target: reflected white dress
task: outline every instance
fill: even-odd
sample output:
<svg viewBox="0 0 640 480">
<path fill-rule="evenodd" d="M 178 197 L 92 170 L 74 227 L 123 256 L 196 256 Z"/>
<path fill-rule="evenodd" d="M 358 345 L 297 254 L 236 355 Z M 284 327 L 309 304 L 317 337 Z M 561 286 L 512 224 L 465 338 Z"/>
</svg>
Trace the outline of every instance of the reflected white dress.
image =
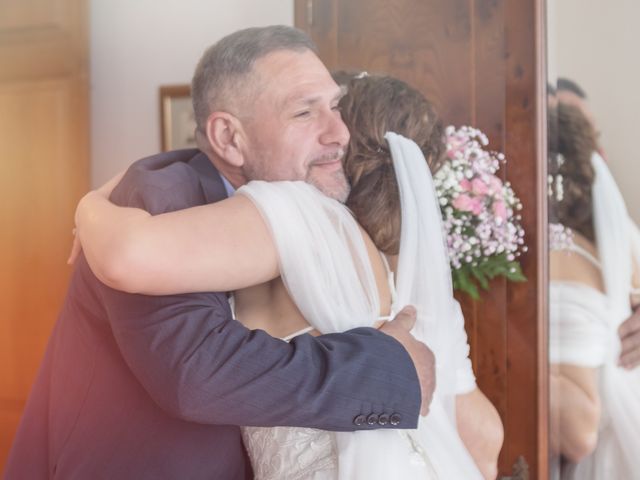
<svg viewBox="0 0 640 480">
<path fill-rule="evenodd" d="M 402 257 L 413 259 L 410 265 L 420 265 L 420 253 L 410 249 L 424 246 L 418 242 L 403 247 L 402 242 L 409 238 L 424 239 L 418 228 L 415 232 L 402 233 L 397 282 L 397 295 L 391 309 L 396 312 L 407 302 L 418 306 L 419 315 L 414 334 L 428 343 L 436 355 L 438 385 L 427 417 L 421 418 L 416 430 L 378 430 L 351 432 L 331 432 L 306 428 L 280 427 L 243 427 L 243 437 L 257 480 L 303 479 L 326 480 L 386 480 L 481 479 L 481 474 L 459 436 L 455 423 L 454 400 L 456 394 L 467 393 L 475 388 L 463 318 L 445 279 L 434 278 L 435 285 L 430 289 L 439 299 L 406 297 L 411 288 L 423 291 L 424 281 L 416 283 L 416 278 L 437 276 L 438 264 L 449 261 L 442 253 L 442 231 L 437 232 L 436 246 L 427 250 L 437 255 L 430 272 L 402 266 Z M 362 326 L 373 326 L 378 318 L 380 307 L 376 284 L 362 235 L 352 215 L 345 206 L 326 197 L 313 187 L 303 182 L 252 182 L 238 190 L 238 194 L 246 195 L 256 204 L 270 229 L 278 251 L 281 275 L 289 293 L 304 316 L 314 328 L 323 333 L 339 332 Z M 415 143 L 398 136 L 391 138 L 390 145 L 398 157 L 417 156 Z M 428 171 L 421 153 L 419 159 L 413 159 L 414 167 Z M 413 225 L 403 205 L 403 228 Z M 434 304 L 445 305 L 437 317 L 432 317 Z M 423 180 L 424 171 L 410 174 Z M 401 272 L 411 272 L 409 283 Z M 430 328 L 426 336 L 420 326 Z M 437 204 L 433 198 L 425 204 Z M 425 216 L 421 206 L 418 215 Z"/>
<path fill-rule="evenodd" d="M 598 435 L 598 443 L 594 453 L 577 464 L 563 464 L 561 473 L 557 464 L 552 466 L 552 479 L 573 480 L 604 480 L 617 479 L 622 480 L 640 478 L 640 473 L 625 457 L 622 443 L 631 442 L 632 448 L 640 455 L 640 432 L 636 432 L 625 440 L 624 433 L 618 429 L 611 415 L 611 410 L 616 409 L 614 415 L 620 417 L 618 408 L 628 409 L 623 415 L 632 424 L 637 424 L 640 417 L 640 397 L 635 405 L 618 403 L 627 396 L 619 390 L 627 390 L 627 381 L 640 386 L 640 379 L 636 371 L 628 372 L 615 365 L 619 342 L 606 295 L 591 287 L 574 282 L 552 281 L 550 285 L 550 363 L 575 365 L 590 368 L 597 368 L 602 411 Z M 640 393 L 636 386 L 635 392 Z"/>
<path fill-rule="evenodd" d="M 550 363 L 569 364 L 598 369 L 598 388 L 602 410 L 597 445 L 593 454 L 574 465 L 564 465 L 561 476 L 557 469 L 551 474 L 564 480 L 629 480 L 640 479 L 640 468 L 636 465 L 640 455 L 640 367 L 630 371 L 617 366 L 620 350 L 620 341 L 617 331 L 618 327 L 630 314 L 630 300 L 632 269 L 632 258 L 637 264 L 640 257 L 640 234 L 628 215 L 621 195 L 603 159 L 595 152 L 592 157 L 596 177 L 592 190 L 594 221 L 599 260 L 575 244 L 571 249 L 573 254 L 581 255 L 602 271 L 606 294 L 589 287 L 575 282 L 550 282 Z"/>
</svg>

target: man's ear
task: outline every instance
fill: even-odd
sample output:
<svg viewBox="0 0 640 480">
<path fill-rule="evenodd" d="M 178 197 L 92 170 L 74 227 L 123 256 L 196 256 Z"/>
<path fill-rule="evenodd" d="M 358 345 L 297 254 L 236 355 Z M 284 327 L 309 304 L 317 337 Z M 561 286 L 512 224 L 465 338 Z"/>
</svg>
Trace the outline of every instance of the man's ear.
<svg viewBox="0 0 640 480">
<path fill-rule="evenodd" d="M 231 114 L 226 112 L 212 112 L 207 120 L 206 129 L 207 139 L 210 146 L 217 156 L 221 158 L 227 163 L 236 167 L 242 167 L 244 163 L 242 127 L 238 118 Z"/>
</svg>

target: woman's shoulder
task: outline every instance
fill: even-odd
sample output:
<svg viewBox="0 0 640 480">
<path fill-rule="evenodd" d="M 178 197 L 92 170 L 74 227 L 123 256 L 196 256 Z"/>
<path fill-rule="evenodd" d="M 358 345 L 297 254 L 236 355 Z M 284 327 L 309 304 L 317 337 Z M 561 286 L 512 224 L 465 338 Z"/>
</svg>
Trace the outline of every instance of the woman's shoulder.
<svg viewBox="0 0 640 480">
<path fill-rule="evenodd" d="M 553 282 L 566 282 L 584 286 L 596 290 L 601 293 L 605 292 L 602 275 L 599 262 L 597 249 L 594 244 L 584 237 L 575 232 L 574 241 L 574 246 L 570 248 L 558 250 L 552 250 L 550 253 L 550 280 Z"/>
</svg>

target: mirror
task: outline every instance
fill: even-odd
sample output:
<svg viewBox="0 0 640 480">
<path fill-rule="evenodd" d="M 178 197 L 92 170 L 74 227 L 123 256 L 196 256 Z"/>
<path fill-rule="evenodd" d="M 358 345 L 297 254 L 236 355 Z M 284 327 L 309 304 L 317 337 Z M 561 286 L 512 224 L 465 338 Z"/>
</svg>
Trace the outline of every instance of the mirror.
<svg viewBox="0 0 640 480">
<path fill-rule="evenodd" d="M 637 304 L 639 235 L 636 225 L 640 220 L 640 172 L 634 127 L 640 107 L 640 62 L 636 51 L 640 36 L 635 20 L 640 16 L 640 3 L 630 0 L 616 2 L 569 0 L 548 0 L 548 171 L 550 260 L 549 311 L 550 333 L 550 479 L 593 479 L 597 480 L 638 478 L 633 464 L 640 451 L 640 368 L 629 365 L 620 365 L 621 342 L 618 328 L 629 317 Z"/>
</svg>

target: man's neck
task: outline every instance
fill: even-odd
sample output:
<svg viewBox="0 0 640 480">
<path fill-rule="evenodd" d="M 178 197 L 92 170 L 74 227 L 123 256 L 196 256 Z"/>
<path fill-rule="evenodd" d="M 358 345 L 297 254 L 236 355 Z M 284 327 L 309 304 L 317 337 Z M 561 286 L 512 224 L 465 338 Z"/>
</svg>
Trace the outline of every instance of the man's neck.
<svg viewBox="0 0 640 480">
<path fill-rule="evenodd" d="M 211 154 L 211 152 L 201 149 L 202 152 L 205 153 L 222 178 L 228 194 L 230 195 L 237 189 L 248 182 L 248 181 L 240 168 L 231 166 L 221 159 Z"/>
</svg>

